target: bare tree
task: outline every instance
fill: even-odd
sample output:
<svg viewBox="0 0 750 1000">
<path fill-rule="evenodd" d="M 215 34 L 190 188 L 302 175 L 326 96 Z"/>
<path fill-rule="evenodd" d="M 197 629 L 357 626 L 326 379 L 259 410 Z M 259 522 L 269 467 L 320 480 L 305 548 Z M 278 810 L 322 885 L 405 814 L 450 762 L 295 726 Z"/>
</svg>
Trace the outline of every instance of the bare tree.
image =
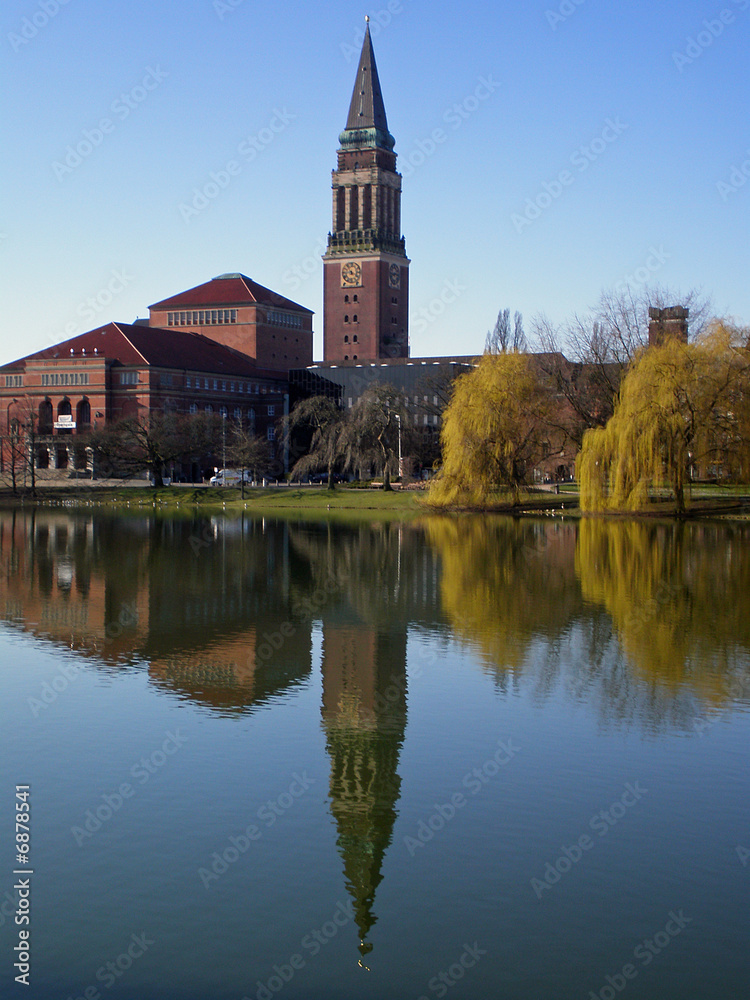
<svg viewBox="0 0 750 1000">
<path fill-rule="evenodd" d="M 511 326 L 510 310 L 506 308 L 500 310 L 493 330 L 487 333 L 485 343 L 485 353 L 494 354 L 504 353 L 510 350 L 524 353 L 527 349 L 527 340 L 523 328 L 523 321 L 522 314 L 516 310 Z"/>
<path fill-rule="evenodd" d="M 363 393 L 349 412 L 342 434 L 344 460 L 346 468 L 359 468 L 370 466 L 383 472 L 383 490 L 391 490 L 391 477 L 398 468 L 399 437 L 407 431 L 407 414 L 402 395 L 394 386 L 380 383 L 375 383 Z"/>
<path fill-rule="evenodd" d="M 268 441 L 256 434 L 245 426 L 240 418 L 231 425 L 229 439 L 226 448 L 226 455 L 232 465 L 240 469 L 241 498 L 245 498 L 245 471 L 251 471 L 255 480 L 260 473 L 264 475 L 269 463 L 269 450 Z"/>
<path fill-rule="evenodd" d="M 569 433 L 579 444 L 585 429 L 604 425 L 612 415 L 619 388 L 625 372 L 641 349 L 648 345 L 649 309 L 678 304 L 689 308 L 689 339 L 693 340 L 705 330 L 711 317 L 711 301 L 697 288 L 686 293 L 664 287 L 639 288 L 625 287 L 603 291 L 596 305 L 584 314 L 576 314 L 566 322 L 556 327 L 543 313 L 532 320 L 533 338 L 538 351 L 537 360 L 540 369 L 559 395 L 567 401 L 573 419 L 569 424 Z"/>
<path fill-rule="evenodd" d="M 342 434 L 344 414 L 335 400 L 325 396 L 313 396 L 298 402 L 284 421 L 282 428 L 282 439 L 289 445 L 293 441 L 295 452 L 304 451 L 294 464 L 291 473 L 303 475 L 318 471 L 322 467 L 326 469 L 329 489 L 334 489 L 333 470 L 338 461 L 343 458 Z"/>
</svg>

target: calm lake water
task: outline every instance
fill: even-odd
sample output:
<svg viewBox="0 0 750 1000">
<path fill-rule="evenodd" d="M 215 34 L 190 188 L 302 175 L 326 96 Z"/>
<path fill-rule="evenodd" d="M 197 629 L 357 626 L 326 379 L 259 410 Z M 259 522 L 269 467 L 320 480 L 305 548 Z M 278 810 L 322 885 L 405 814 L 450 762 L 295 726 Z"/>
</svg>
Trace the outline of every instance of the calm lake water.
<svg viewBox="0 0 750 1000">
<path fill-rule="evenodd" d="M 1 599 L 0 996 L 48 1000 L 244 1000 L 417 1000 L 421 998 L 536 1000 L 744 998 L 750 984 L 750 526 L 474 518 L 349 525 L 225 518 L 193 519 L 43 509 L 0 512 Z M 30 787 L 30 875 L 16 876 L 15 786 Z M 19 931 L 30 928 L 30 989 L 14 982 Z M 13 886 L 29 881 L 30 899 Z"/>
</svg>

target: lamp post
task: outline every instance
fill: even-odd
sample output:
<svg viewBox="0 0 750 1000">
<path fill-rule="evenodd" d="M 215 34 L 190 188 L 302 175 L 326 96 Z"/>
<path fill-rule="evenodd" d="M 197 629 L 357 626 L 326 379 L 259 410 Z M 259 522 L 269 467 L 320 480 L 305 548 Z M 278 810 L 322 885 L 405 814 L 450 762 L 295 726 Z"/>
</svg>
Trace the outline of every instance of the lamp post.
<svg viewBox="0 0 750 1000">
<path fill-rule="evenodd" d="M 402 460 L 402 449 L 401 426 L 401 415 L 397 413 L 395 417 L 398 423 L 398 470 L 399 478 L 403 479 Z"/>
</svg>

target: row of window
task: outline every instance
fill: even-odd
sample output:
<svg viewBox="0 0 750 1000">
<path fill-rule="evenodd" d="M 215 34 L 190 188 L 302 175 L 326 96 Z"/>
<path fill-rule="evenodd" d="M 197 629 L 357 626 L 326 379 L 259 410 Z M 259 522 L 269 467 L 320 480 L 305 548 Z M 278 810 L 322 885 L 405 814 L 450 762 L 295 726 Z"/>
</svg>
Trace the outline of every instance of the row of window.
<svg viewBox="0 0 750 1000">
<path fill-rule="evenodd" d="M 68 386 L 89 385 L 89 374 L 81 372 L 74 372 L 72 373 L 62 373 L 42 374 L 41 379 L 42 386 Z"/>
<path fill-rule="evenodd" d="M 186 376 L 185 384 L 187 389 L 245 393 L 253 395 L 262 394 L 273 391 L 273 388 L 262 384 L 238 381 L 227 381 L 213 378 L 193 376 Z M 120 373 L 119 380 L 121 385 L 139 385 L 139 373 L 134 371 Z M 161 373 L 160 378 L 160 387 L 172 387 L 176 384 L 174 378 L 171 374 Z M 62 385 L 75 384 L 88 384 L 88 374 L 79 378 L 86 380 L 79 382 L 51 382 L 42 384 L 58 384 Z M 52 378 L 58 376 L 43 376 L 43 378 Z"/>
<path fill-rule="evenodd" d="M 216 411 L 223 417 L 228 417 L 229 413 L 227 406 L 220 406 Z M 235 407 L 233 411 L 233 416 L 238 419 L 242 419 L 243 412 L 241 407 Z M 247 412 L 247 417 L 250 421 L 254 421 L 256 417 L 256 410 L 250 407 Z M 190 414 L 196 414 L 199 408 L 198 404 L 192 402 L 189 407 Z M 275 416 L 275 405 L 271 404 L 266 407 L 268 416 Z M 209 403 L 204 406 L 204 412 L 209 413 L 213 413 L 214 409 L 213 405 Z"/>
<path fill-rule="evenodd" d="M 247 418 L 251 426 L 254 427 L 256 416 L 255 410 L 251 407 L 247 412 Z M 241 421 L 244 415 L 241 407 L 236 407 L 233 412 L 234 419 Z M 270 441 L 275 440 L 275 429 L 272 425 L 267 428 L 267 439 Z M 227 418 L 229 415 L 227 407 L 222 406 L 217 411 L 222 417 Z M 189 413 L 194 416 L 198 411 L 198 404 L 192 403 L 189 408 Z M 215 410 L 211 404 L 206 404 L 203 411 L 208 414 L 212 414 Z M 273 415 L 273 407 L 269 406 L 269 415 Z"/>
<path fill-rule="evenodd" d="M 210 379 L 207 377 L 200 377 L 186 376 L 186 388 L 191 389 L 198 389 L 219 391 L 219 385 L 222 391 L 227 391 L 245 393 L 255 395 L 272 391 L 271 387 L 261 384 L 238 381 L 227 382 L 226 380 Z"/>
<path fill-rule="evenodd" d="M 5 375 L 5 388 L 15 388 L 23 386 L 23 375 Z"/>
<path fill-rule="evenodd" d="M 168 326 L 172 326 L 228 324 L 237 322 L 238 309 L 214 309 L 212 310 L 198 310 L 174 312 L 168 312 Z"/>
<path fill-rule="evenodd" d="M 300 329 L 302 328 L 302 317 L 296 314 L 276 311 L 269 311 L 267 314 L 267 321 L 269 324 Z"/>
</svg>

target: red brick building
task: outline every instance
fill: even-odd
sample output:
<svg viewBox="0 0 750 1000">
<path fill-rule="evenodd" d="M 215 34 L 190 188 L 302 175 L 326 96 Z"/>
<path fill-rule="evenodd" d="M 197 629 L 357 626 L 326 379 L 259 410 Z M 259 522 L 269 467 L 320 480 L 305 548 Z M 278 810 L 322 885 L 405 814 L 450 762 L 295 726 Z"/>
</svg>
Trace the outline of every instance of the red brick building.
<svg viewBox="0 0 750 1000">
<path fill-rule="evenodd" d="M 395 139 L 390 135 L 368 25 L 363 45 L 345 129 L 340 135 L 337 168 L 332 174 L 333 203 L 332 226 L 324 259 L 324 363 L 409 357 L 408 320 L 409 264 L 401 231 L 401 176 L 396 170 Z"/>
<path fill-rule="evenodd" d="M 150 306 L 150 325 L 170 329 L 191 330 L 253 358 L 260 367 L 286 372 L 291 368 L 304 367 L 312 364 L 312 311 L 276 293 L 240 273 L 228 273 Z"/>
<path fill-rule="evenodd" d="M 13 436 L 31 440 L 37 470 L 92 469 L 93 457 L 85 445 L 88 432 L 127 417 L 144 416 L 157 412 L 218 413 L 239 421 L 273 443 L 276 422 L 288 406 L 288 385 L 286 372 L 258 367 L 252 357 L 191 330 L 111 323 L 0 367 L 0 398 L 2 407 L 3 465 L 8 464 L 8 445 Z"/>
</svg>

